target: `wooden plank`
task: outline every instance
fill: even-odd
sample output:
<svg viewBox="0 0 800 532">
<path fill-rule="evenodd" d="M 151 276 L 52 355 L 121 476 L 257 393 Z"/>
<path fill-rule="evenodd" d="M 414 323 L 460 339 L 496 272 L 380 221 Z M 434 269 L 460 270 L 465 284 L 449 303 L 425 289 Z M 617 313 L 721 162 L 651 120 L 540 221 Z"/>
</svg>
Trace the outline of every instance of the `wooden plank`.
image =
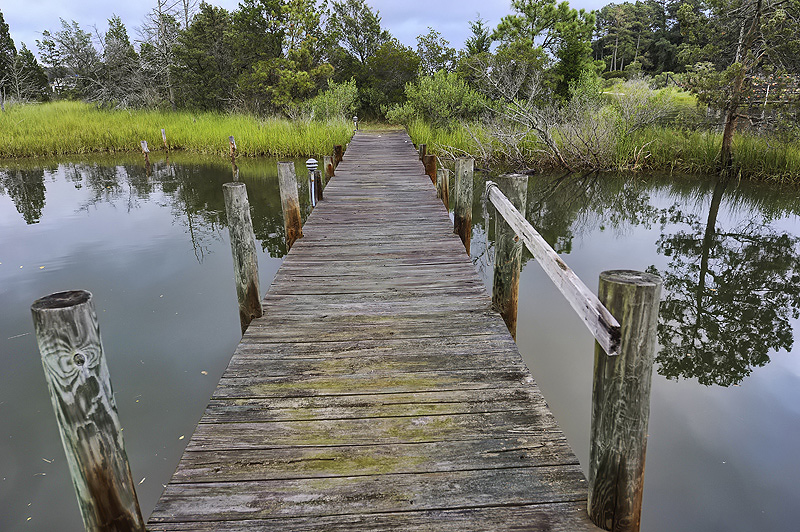
<svg viewBox="0 0 800 532">
<path fill-rule="evenodd" d="M 171 481 L 148 522 L 148 530 L 370 530 L 509 530 L 594 530 L 586 515 L 586 483 L 577 461 L 489 297 L 416 153 L 405 132 L 356 133 L 325 191 L 325 199 L 313 210 L 262 301 L 264 316 L 252 322 L 223 375 Z"/>
</svg>

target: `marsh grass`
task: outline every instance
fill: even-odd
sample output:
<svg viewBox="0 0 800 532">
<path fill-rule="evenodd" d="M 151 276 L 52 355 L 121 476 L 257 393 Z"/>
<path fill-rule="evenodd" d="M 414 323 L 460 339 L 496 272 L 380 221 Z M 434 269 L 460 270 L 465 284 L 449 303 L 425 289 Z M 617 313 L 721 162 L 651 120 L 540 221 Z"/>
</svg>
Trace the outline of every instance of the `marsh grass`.
<svg viewBox="0 0 800 532">
<path fill-rule="evenodd" d="M 606 170 L 647 170 L 697 174 L 714 173 L 718 171 L 721 134 L 713 131 L 695 131 L 674 127 L 650 126 L 617 141 L 613 167 Z M 734 138 L 734 163 L 737 174 L 743 178 L 784 183 L 800 183 L 800 143 L 782 141 L 763 136 L 741 133 Z M 465 125 L 452 129 L 436 129 L 421 121 L 416 121 L 409 125 L 409 133 L 415 143 L 427 143 L 429 151 L 441 155 L 459 155 L 469 154 L 479 159 L 485 164 L 508 165 L 509 161 L 503 147 L 482 125 Z M 517 150 L 526 157 L 525 166 L 545 169 L 553 167 L 555 160 L 543 153 L 533 137 L 520 142 Z"/>
<path fill-rule="evenodd" d="M 264 119 L 242 114 L 171 112 L 152 110 L 138 110 L 134 111 L 101 109 L 91 104 L 64 101 L 45 104 L 16 105 L 8 107 L 6 113 L 0 113 L 0 158 L 52 156 L 95 153 L 139 152 L 141 140 L 146 140 L 151 151 L 164 150 L 160 129 L 165 128 L 170 150 L 183 150 L 194 153 L 220 155 L 229 153 L 228 136 L 235 136 L 239 156 L 301 156 L 311 153 L 328 153 L 334 144 L 346 144 L 352 134 L 352 123 L 343 120 L 323 122 L 269 118 Z"/>
</svg>

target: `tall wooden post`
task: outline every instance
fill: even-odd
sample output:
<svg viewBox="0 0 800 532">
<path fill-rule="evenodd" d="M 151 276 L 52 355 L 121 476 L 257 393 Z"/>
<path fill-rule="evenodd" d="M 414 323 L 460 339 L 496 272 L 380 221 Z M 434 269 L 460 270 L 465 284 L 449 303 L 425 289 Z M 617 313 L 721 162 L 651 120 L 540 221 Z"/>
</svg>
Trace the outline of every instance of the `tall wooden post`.
<svg viewBox="0 0 800 532">
<path fill-rule="evenodd" d="M 608 356 L 597 343 L 595 351 L 589 467 L 589 482 L 588 513 L 594 523 L 604 529 L 622 532 L 635 532 L 639 530 L 643 488 L 652 373 L 655 353 L 659 303 L 662 282 L 658 276 L 641 272 L 619 270 L 601 272 L 598 297 L 602 303 L 621 324 L 621 342 L 618 356 Z"/>
<path fill-rule="evenodd" d="M 445 207 L 445 208 L 449 210 L 449 169 L 443 168 L 438 171 L 437 176 L 437 195 L 442 201 Z"/>
<path fill-rule="evenodd" d="M 150 162 L 149 161 L 149 155 L 150 151 L 148 147 L 147 141 L 143 140 L 140 143 L 143 156 L 144 156 L 146 164 L 147 165 L 149 166 Z"/>
<path fill-rule="evenodd" d="M 334 165 L 337 166 L 342 161 L 343 157 L 343 149 L 342 145 L 335 145 L 334 148 Z"/>
<path fill-rule="evenodd" d="M 314 181 L 316 198 L 316 202 L 322 201 L 323 199 L 322 173 L 319 169 L 315 169 L 313 173 L 314 177 Z"/>
<path fill-rule="evenodd" d="M 91 294 L 86 291 L 70 291 L 51 294 L 34 302 L 31 308 L 36 336 L 47 382 L 61 437 L 86 531 L 146 531 L 122 438 L 122 432 Z"/>
<path fill-rule="evenodd" d="M 278 172 L 280 193 L 285 229 L 287 250 L 291 249 L 292 246 L 296 240 L 302 237 L 302 226 L 297 182 L 294 164 L 293 162 L 278 162 Z"/>
<path fill-rule="evenodd" d="M 455 193 L 454 216 L 454 232 L 460 236 L 468 255 L 470 254 L 470 249 L 472 229 L 473 176 L 474 166 L 474 160 L 471 158 L 457 158 L 455 162 Z"/>
<path fill-rule="evenodd" d="M 248 198 L 245 184 L 240 182 L 224 183 L 223 190 L 234 265 L 236 291 L 239 304 L 239 312 L 242 334 L 244 334 L 251 321 L 263 315 L 261 303 L 258 270 L 258 258 Z"/>
<path fill-rule="evenodd" d="M 423 162 L 425 170 L 426 176 L 427 174 L 435 185 L 437 181 L 437 163 L 436 156 L 432 155 L 425 155 L 423 158 Z"/>
<path fill-rule="evenodd" d="M 494 308 L 501 314 L 513 338 L 516 338 L 519 283 L 523 245 L 519 238 L 500 213 L 495 216 L 495 251 L 492 300 Z M 502 175 L 497 180 L 497 185 L 500 190 L 520 213 L 525 217 L 528 177 L 520 174 Z"/>
<path fill-rule="evenodd" d="M 165 152 L 169 153 L 169 149 L 167 141 L 166 133 L 164 128 L 162 128 L 161 131 L 162 139 Z"/>
<path fill-rule="evenodd" d="M 234 136 L 229 136 L 230 154 L 231 161 L 235 166 L 237 149 L 235 141 Z"/>
<path fill-rule="evenodd" d="M 323 162 L 324 166 L 325 176 L 324 184 L 327 185 L 327 183 L 331 178 L 335 176 L 335 171 L 334 158 L 331 156 L 323 156 Z"/>
<path fill-rule="evenodd" d="M 427 155 L 427 144 L 420 144 L 419 147 L 419 157 L 420 161 L 424 160 L 425 155 Z"/>
</svg>

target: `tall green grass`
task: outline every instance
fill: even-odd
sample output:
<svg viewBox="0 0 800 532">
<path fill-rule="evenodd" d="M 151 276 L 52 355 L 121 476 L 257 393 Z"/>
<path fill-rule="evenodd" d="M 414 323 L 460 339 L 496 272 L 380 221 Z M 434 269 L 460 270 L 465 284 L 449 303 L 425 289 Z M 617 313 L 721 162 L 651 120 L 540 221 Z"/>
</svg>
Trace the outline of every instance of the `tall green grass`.
<svg viewBox="0 0 800 532">
<path fill-rule="evenodd" d="M 145 140 L 152 151 L 164 150 L 160 130 L 165 128 L 170 149 L 205 154 L 223 155 L 229 152 L 228 136 L 233 135 L 236 140 L 238 154 L 242 156 L 301 156 L 311 153 L 327 153 L 334 144 L 346 144 L 352 133 L 352 123 L 345 121 L 320 122 L 301 120 L 292 121 L 274 118 L 262 119 L 248 115 L 205 112 L 138 110 L 132 111 L 102 109 L 90 104 L 64 101 L 45 104 L 16 105 L 8 107 L 6 113 L 0 113 L 0 158 L 50 156 L 104 152 L 140 152 L 140 141 Z"/>
<path fill-rule="evenodd" d="M 716 173 L 718 169 L 721 144 L 721 133 L 706 131 L 695 131 L 674 127 L 655 126 L 646 128 L 617 141 L 613 167 L 603 170 L 647 170 L 699 174 Z M 757 180 L 800 184 L 800 143 L 781 141 L 773 138 L 745 133 L 736 134 L 733 145 L 735 170 L 742 177 Z M 492 164 L 507 165 L 509 160 L 500 143 L 493 139 L 488 131 L 477 125 L 462 125 L 453 129 L 436 129 L 421 121 L 415 121 L 407 127 L 414 143 L 426 143 L 430 152 L 439 154 L 454 155 L 468 154 Z M 526 166 L 543 168 L 552 167 L 556 161 L 542 151 L 534 138 L 528 138 L 518 148 L 525 158 Z"/>
</svg>

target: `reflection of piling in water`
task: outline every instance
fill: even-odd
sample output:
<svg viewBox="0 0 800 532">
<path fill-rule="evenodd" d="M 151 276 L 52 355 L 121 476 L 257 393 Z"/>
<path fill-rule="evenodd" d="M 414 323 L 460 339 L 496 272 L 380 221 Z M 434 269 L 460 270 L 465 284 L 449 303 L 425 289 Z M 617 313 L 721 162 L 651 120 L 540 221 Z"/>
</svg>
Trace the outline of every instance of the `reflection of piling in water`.
<svg viewBox="0 0 800 532">
<path fill-rule="evenodd" d="M 589 468 L 589 485 L 588 512 L 594 523 L 608 530 L 635 532 L 639 531 L 643 489 L 652 374 L 655 353 L 659 303 L 662 283 L 660 277 L 642 272 L 626 271 L 607 271 L 600 274 L 599 299 L 620 322 L 620 344 L 618 356 L 608 356 L 598 344 L 595 348 L 595 352 Z"/>
<path fill-rule="evenodd" d="M 150 151 L 148 147 L 147 141 L 141 140 L 141 147 L 142 151 L 145 161 L 146 169 L 146 173 L 149 177 L 151 166 L 150 167 L 149 155 Z"/>
<path fill-rule="evenodd" d="M 144 532 L 145 528 L 123 442 L 122 433 L 91 294 L 86 291 L 68 291 L 49 295 L 34 302 L 31 308 L 36 336 L 42 359 L 45 375 L 85 528 L 92 531 L 118 530 Z"/>
<path fill-rule="evenodd" d="M 470 249 L 472 229 L 473 176 L 474 162 L 473 158 L 457 158 L 455 164 L 455 193 L 454 216 L 454 232 L 459 235 L 465 247 L 467 254 L 470 255 Z"/>
<path fill-rule="evenodd" d="M 243 335 L 253 318 L 262 317 L 258 271 L 257 253 L 253 228 L 245 183 L 225 183 L 223 188 L 234 267 L 236 288 L 239 305 L 240 321 Z"/>
<path fill-rule="evenodd" d="M 278 162 L 278 169 L 279 185 L 285 230 L 287 251 L 290 250 L 295 241 L 303 236 L 297 181 L 293 162 Z"/>
<path fill-rule="evenodd" d="M 492 298 L 493 306 L 502 316 L 512 336 L 516 339 L 518 298 L 523 244 L 503 216 L 497 215 L 495 219 L 495 250 L 493 284 Z M 528 177 L 524 175 L 513 174 L 501 176 L 497 179 L 497 185 L 523 217 L 525 217 Z"/>
</svg>

